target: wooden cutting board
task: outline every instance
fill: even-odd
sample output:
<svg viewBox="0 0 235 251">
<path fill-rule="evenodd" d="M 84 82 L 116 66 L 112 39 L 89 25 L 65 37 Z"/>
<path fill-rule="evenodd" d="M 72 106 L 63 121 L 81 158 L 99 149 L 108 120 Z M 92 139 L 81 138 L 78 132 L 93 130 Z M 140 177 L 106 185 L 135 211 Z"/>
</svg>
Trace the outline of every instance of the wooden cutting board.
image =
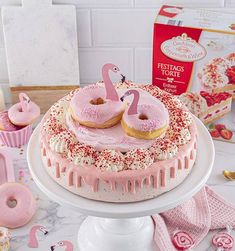
<svg viewBox="0 0 235 251">
<path fill-rule="evenodd" d="M 76 11 L 75 6 L 69 5 L 52 5 L 52 0 L 22 0 L 22 6 L 6 6 L 2 7 L 2 14 L 4 37 L 6 49 L 10 86 L 15 94 L 20 86 L 21 92 L 25 88 L 32 90 L 40 90 L 41 98 L 43 98 L 43 90 L 44 86 L 53 86 L 52 94 L 54 100 L 57 93 L 57 89 L 59 90 L 58 95 L 61 96 L 61 90 L 66 90 L 66 85 L 70 91 L 71 86 L 79 85 L 78 43 L 77 38 Z M 46 87 L 47 99 L 43 99 L 43 104 L 48 103 L 48 107 L 52 102 L 48 93 L 48 89 Z"/>
</svg>

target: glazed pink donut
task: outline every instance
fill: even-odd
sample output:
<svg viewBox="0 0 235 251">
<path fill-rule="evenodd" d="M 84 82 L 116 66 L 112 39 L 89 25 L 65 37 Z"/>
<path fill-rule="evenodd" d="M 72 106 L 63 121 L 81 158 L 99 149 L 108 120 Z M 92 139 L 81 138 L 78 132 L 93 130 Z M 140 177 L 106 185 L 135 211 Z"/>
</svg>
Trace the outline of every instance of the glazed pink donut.
<svg viewBox="0 0 235 251">
<path fill-rule="evenodd" d="M 36 211 L 36 201 L 29 189 L 25 186 L 21 184 L 17 183 L 13 183 L 5 183 L 0 186 L 0 221 L 0 225 L 9 228 L 15 228 L 20 227 L 28 223 L 35 213 Z M 14 201 L 15 205 L 12 205 Z"/>
<path fill-rule="evenodd" d="M 14 125 L 21 126 L 26 126 L 33 123 L 40 115 L 40 109 L 38 105 L 37 105 L 33 102 L 30 99 L 25 93 L 20 93 L 19 96 L 20 102 L 14 105 L 9 109 L 8 114 L 10 120 Z"/>
<path fill-rule="evenodd" d="M 7 131 L 15 131 L 19 129 L 16 125 L 12 124 L 9 118 L 8 113 L 7 111 L 2 111 L 4 112 L 0 112 L 0 130 Z"/>
<path fill-rule="evenodd" d="M 117 92 L 109 76 L 109 71 L 116 73 L 120 71 L 118 67 L 113 64 L 105 64 L 102 69 L 102 73 L 104 84 L 103 86 L 97 84 L 86 87 L 78 91 L 74 96 L 71 101 L 70 105 L 71 109 L 72 117 L 82 125 L 93 128 L 108 128 L 113 126 L 120 122 L 124 109 L 124 105 L 120 100 Z M 121 74 L 122 78 L 125 77 Z"/>
<path fill-rule="evenodd" d="M 121 99 L 122 101 L 127 96 L 134 95 L 134 98 L 128 109 L 126 109 L 123 115 L 121 123 L 124 131 L 130 136 L 136 138 L 150 140 L 161 136 L 165 132 L 168 127 L 169 119 L 169 115 L 164 105 L 160 103 L 152 105 L 153 104 L 139 104 L 139 92 L 136 90 L 128 90 Z"/>
<path fill-rule="evenodd" d="M 124 104 L 120 101 L 114 101 L 106 99 L 106 92 L 104 87 L 96 85 L 91 85 L 81 90 L 75 94 L 71 101 L 70 105 L 72 112 L 72 117 L 82 125 L 89 127 L 98 128 L 107 128 L 112 126 L 116 124 L 121 120 L 122 114 L 124 110 Z M 92 104 L 92 100 L 99 102 L 99 99 L 102 104 Z"/>
</svg>

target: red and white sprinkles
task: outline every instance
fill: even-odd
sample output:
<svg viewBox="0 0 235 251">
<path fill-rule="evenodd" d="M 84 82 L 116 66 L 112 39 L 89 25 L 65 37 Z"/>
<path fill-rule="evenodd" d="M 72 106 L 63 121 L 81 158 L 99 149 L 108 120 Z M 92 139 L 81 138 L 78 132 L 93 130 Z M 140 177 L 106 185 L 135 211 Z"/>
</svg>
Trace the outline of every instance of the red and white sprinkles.
<svg viewBox="0 0 235 251">
<path fill-rule="evenodd" d="M 199 73 L 198 76 L 201 81 L 202 86 L 206 89 L 204 90 L 210 91 L 217 88 L 222 88 L 228 84 L 234 84 L 234 74 L 233 69 L 235 65 L 235 53 L 230 53 L 230 54 L 222 58 L 216 58 L 212 59 L 209 63 L 204 66 Z"/>
<path fill-rule="evenodd" d="M 172 158 L 178 153 L 178 148 L 176 144 L 168 139 L 163 139 L 165 138 L 157 140 L 151 147 L 150 150 L 153 154 L 155 158 L 155 160 L 164 160 Z"/>
<path fill-rule="evenodd" d="M 88 166 L 94 165 L 97 157 L 96 154 L 96 152 L 92 147 L 88 146 L 78 143 L 74 143 L 69 145 L 68 156 L 69 159 L 74 162 L 74 164 L 79 166 L 81 167 L 85 165 Z"/>
<path fill-rule="evenodd" d="M 127 169 L 136 170 L 141 169 L 145 169 L 149 167 L 153 162 L 154 161 L 153 154 L 152 155 L 151 151 L 142 149 L 136 149 L 128 152 L 127 153 L 125 157 L 125 161 Z"/>
<path fill-rule="evenodd" d="M 194 242 L 191 236 L 187 233 L 183 231 L 178 231 L 174 233 L 172 240 L 173 245 L 174 245 L 177 250 L 184 251 L 188 250 L 193 247 L 194 243 Z"/>
<path fill-rule="evenodd" d="M 118 89 L 137 87 L 148 92 L 153 96 L 159 99 L 169 111 L 169 127 L 163 139 L 156 139 L 155 143 L 148 149 L 137 149 L 128 151 L 124 154 L 115 150 L 96 151 L 93 147 L 79 143 L 79 139 L 74 139 L 74 135 L 66 128 L 65 117 L 69 107 L 69 101 L 75 92 L 80 90 L 75 90 L 51 107 L 49 118 L 44 122 L 42 132 L 46 137 L 52 150 L 62 154 L 67 154 L 67 158 L 71 160 L 76 165 L 80 166 L 85 165 L 89 166 L 94 165 L 102 171 L 109 171 L 116 172 L 124 170 L 130 170 L 145 169 L 152 165 L 154 161 L 159 161 L 173 158 L 178 152 L 178 147 L 187 143 L 191 140 L 191 136 L 189 128 L 192 122 L 192 118 L 191 115 L 177 98 L 161 90 L 157 87 L 149 85 L 136 84 L 129 82 L 116 84 Z M 92 86 L 88 86 L 87 89 L 92 88 Z"/>
<path fill-rule="evenodd" d="M 97 158 L 96 165 L 99 168 L 104 171 L 104 170 L 116 172 L 124 170 L 125 165 L 124 162 L 124 156 L 121 152 L 113 150 L 103 150 L 98 156 Z"/>
<path fill-rule="evenodd" d="M 166 137 L 171 141 L 178 146 L 183 145 L 187 143 L 191 140 L 191 135 L 189 129 L 185 129 L 170 127 L 166 133 Z"/>
<path fill-rule="evenodd" d="M 217 248 L 217 250 L 226 251 L 228 251 L 232 249 L 234 245 L 234 241 L 233 237 L 229 234 L 225 232 L 220 232 L 216 234 L 215 234 L 212 239 L 212 244 L 214 248 Z"/>
<path fill-rule="evenodd" d="M 171 116 L 170 125 L 173 128 L 179 128 L 184 129 L 189 127 L 189 126 L 192 122 L 192 118 L 191 114 L 187 111 L 180 109 L 169 109 L 169 115 Z"/>
<path fill-rule="evenodd" d="M 68 145 L 77 141 L 76 137 L 71 132 L 64 129 L 65 130 L 63 130 L 57 134 L 53 134 L 49 140 L 50 148 L 54 151 L 58 153 L 66 153 L 68 149 Z"/>
</svg>

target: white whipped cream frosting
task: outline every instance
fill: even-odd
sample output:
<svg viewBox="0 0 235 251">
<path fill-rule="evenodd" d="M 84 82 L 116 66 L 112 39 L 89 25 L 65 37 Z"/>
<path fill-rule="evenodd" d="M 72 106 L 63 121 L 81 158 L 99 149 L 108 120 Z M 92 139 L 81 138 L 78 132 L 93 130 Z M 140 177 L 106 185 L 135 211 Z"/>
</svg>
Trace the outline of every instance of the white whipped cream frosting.
<svg viewBox="0 0 235 251">
<path fill-rule="evenodd" d="M 203 86 L 207 89 L 219 88 L 223 87 L 228 84 L 229 80 L 227 76 L 223 73 L 218 72 L 215 74 L 210 72 L 208 73 L 203 75 L 201 79 Z"/>
<path fill-rule="evenodd" d="M 182 129 L 178 131 L 177 131 L 170 129 L 168 130 L 166 134 L 168 138 L 178 146 L 183 145 L 187 143 L 191 140 L 191 135 L 189 129 L 184 128 L 186 129 Z"/>
<path fill-rule="evenodd" d="M 0 234 L 1 232 L 0 239 L 0 245 L 4 245 L 8 244 L 10 239 L 11 239 L 11 235 L 8 229 L 4 227 L 0 227 Z M 5 250 L 4 248 L 3 251 Z"/>
<path fill-rule="evenodd" d="M 76 137 L 72 134 L 71 133 L 67 133 L 67 131 L 63 131 L 57 134 L 53 134 L 49 141 L 50 148 L 54 151 L 58 153 L 66 153 L 68 150 L 68 145 L 73 142 L 75 142 L 77 141 Z"/>
<path fill-rule="evenodd" d="M 50 111 L 52 116 L 58 121 L 61 123 L 65 123 L 66 114 L 68 110 L 69 106 L 69 102 L 63 99 L 57 102 L 52 106 Z"/>
<path fill-rule="evenodd" d="M 164 160 L 173 158 L 178 152 L 178 148 L 176 144 L 167 139 L 162 139 L 155 142 L 150 149 L 152 153 L 153 153 L 156 160 Z"/>
<path fill-rule="evenodd" d="M 105 170 L 109 171 L 114 172 L 122 171 L 123 170 L 125 166 L 124 161 L 124 157 L 122 153 L 118 151 L 112 150 L 103 150 L 99 157 L 98 156 L 98 160 L 96 163 L 97 167 L 101 169 L 101 170 Z"/>
<path fill-rule="evenodd" d="M 135 170 L 144 169 L 148 168 L 153 162 L 154 161 L 153 154 L 148 150 L 140 149 L 137 149 L 127 152 L 125 157 L 126 165 L 127 165 L 129 169 Z"/>
<path fill-rule="evenodd" d="M 94 164 L 95 163 L 95 159 L 91 156 L 93 155 L 87 156 L 81 152 L 77 152 L 75 153 L 70 150 L 68 152 L 68 158 L 76 165 L 81 167 L 85 165 L 88 165 L 89 166 Z"/>
<path fill-rule="evenodd" d="M 180 95 L 179 98 L 185 105 L 189 110 L 192 113 L 196 116 L 199 117 L 201 113 L 205 112 L 208 108 L 206 100 L 199 94 L 197 93 L 184 93 Z"/>
</svg>

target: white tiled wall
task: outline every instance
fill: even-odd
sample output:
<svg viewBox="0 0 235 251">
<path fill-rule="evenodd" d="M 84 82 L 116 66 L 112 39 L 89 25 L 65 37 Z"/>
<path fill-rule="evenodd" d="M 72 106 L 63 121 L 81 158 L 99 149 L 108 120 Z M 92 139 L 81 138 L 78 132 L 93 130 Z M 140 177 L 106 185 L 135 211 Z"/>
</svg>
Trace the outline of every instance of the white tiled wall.
<svg viewBox="0 0 235 251">
<path fill-rule="evenodd" d="M 113 62 L 119 65 L 128 78 L 138 81 L 150 81 L 151 77 L 151 56 L 152 38 L 153 22 L 159 7 L 164 3 L 186 6 L 220 8 L 226 7 L 230 8 L 235 7 L 235 0 L 142 0 L 52 0 L 54 4 L 74 4 L 77 8 L 77 14 L 79 51 L 80 69 L 81 83 L 84 84 L 94 82 L 100 78 L 100 67 L 106 62 Z M 0 20 L 0 83 L 6 92 L 7 101 L 9 101 L 8 88 L 8 78 L 6 60 L 2 31 L 1 18 Z M 4 5 L 20 5 L 22 0 L 0 0 L 0 7 Z"/>
</svg>

